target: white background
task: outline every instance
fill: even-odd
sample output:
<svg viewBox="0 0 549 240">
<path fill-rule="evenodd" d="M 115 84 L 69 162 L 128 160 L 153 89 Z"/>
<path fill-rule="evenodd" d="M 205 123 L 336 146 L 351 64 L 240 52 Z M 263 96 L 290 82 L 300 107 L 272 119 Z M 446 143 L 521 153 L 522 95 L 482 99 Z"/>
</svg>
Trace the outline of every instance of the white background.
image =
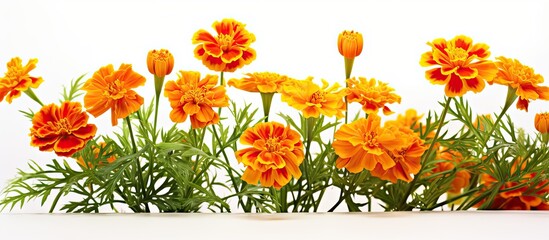
<svg viewBox="0 0 549 240">
<path fill-rule="evenodd" d="M 87 72 L 88 77 L 102 66 L 109 64 L 132 63 L 135 70 L 148 78 L 146 86 L 137 89 L 147 103 L 152 99 L 154 90 L 152 78 L 146 67 L 146 54 L 150 49 L 168 48 L 175 57 L 175 69 L 166 79 L 173 80 L 177 70 L 194 70 L 206 74 L 216 74 L 205 67 L 193 55 L 192 35 L 201 27 L 213 33 L 212 23 L 223 18 L 234 18 L 246 24 L 249 31 L 255 34 L 257 41 L 251 45 L 258 53 L 255 61 L 234 73 L 226 73 L 226 78 L 241 77 L 244 72 L 272 71 L 298 78 L 313 76 L 319 83 L 321 78 L 343 84 L 344 72 L 343 59 L 337 50 L 337 35 L 344 30 L 356 30 L 364 35 L 364 51 L 355 61 L 353 76 L 364 76 L 388 82 L 402 98 L 402 103 L 389 106 L 398 114 L 409 108 L 415 108 L 420 112 L 440 109 L 437 102 L 443 99 L 443 86 L 433 86 L 424 77 L 424 69 L 418 65 L 421 54 L 430 49 L 425 43 L 439 37 L 449 39 L 459 34 L 469 35 L 475 41 L 489 44 L 493 59 L 501 55 L 519 60 L 543 75 L 549 75 L 549 46 L 549 4 L 545 1 L 463 1 L 228 1 L 107 1 L 0 1 L 0 72 L 6 72 L 5 64 L 13 57 L 20 56 L 25 63 L 31 58 L 39 58 L 38 66 L 30 75 L 44 77 L 44 82 L 35 92 L 44 103 L 57 102 L 63 85 L 68 85 L 71 80 Z M 8 179 L 15 177 L 17 168 L 27 169 L 27 160 L 32 159 L 44 165 L 57 156 L 52 153 L 43 153 L 29 146 L 29 130 L 31 123 L 18 110 L 39 110 L 39 106 L 23 95 L 11 104 L 0 102 L 0 188 L 5 187 Z M 506 87 L 494 85 L 477 94 L 469 93 L 465 96 L 479 114 L 498 112 L 504 101 Z M 522 127 L 530 134 L 534 133 L 533 120 L 535 113 L 549 110 L 547 102 L 536 101 L 531 103 L 529 112 L 518 111 L 513 107 L 509 112 L 518 127 Z M 91 116 L 89 121 L 98 125 L 100 134 L 109 134 L 119 129 L 110 125 L 109 113 L 96 119 Z M 236 102 L 255 101 L 261 107 L 258 96 L 230 88 L 228 93 Z M 168 101 L 163 98 L 160 119 L 163 126 L 170 126 Z M 49 209 L 32 202 L 16 212 L 45 212 Z M 275 96 L 273 111 L 290 109 Z"/>
</svg>

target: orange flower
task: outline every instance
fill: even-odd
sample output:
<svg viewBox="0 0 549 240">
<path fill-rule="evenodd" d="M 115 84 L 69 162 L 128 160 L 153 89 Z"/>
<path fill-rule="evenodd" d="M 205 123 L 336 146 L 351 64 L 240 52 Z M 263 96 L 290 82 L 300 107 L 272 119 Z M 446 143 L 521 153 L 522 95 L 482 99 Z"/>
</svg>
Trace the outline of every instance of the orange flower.
<svg viewBox="0 0 549 240">
<path fill-rule="evenodd" d="M 259 181 L 262 186 L 267 187 L 274 187 L 278 190 L 290 181 L 292 176 L 297 179 L 302 175 L 299 166 L 303 161 L 304 157 L 303 146 L 299 133 L 282 124 L 275 122 L 269 122 L 265 123 L 259 123 L 253 127 L 246 130 L 240 137 L 240 143 L 252 146 L 235 152 L 236 159 L 245 165 L 246 169 L 241 178 L 249 184 L 255 184 Z"/>
<path fill-rule="evenodd" d="M 82 111 L 82 107 L 80 103 L 76 102 L 63 102 L 59 107 L 54 104 L 47 105 L 41 108 L 41 110 L 35 114 L 32 120 L 33 127 L 30 130 L 31 142 L 31 146 L 39 147 L 40 151 L 53 151 L 59 156 L 68 157 L 85 147 L 86 142 L 94 137 L 97 130 L 95 124 L 88 124 L 88 115 Z"/>
<path fill-rule="evenodd" d="M 268 72 L 260 72 L 258 73 L 246 73 L 247 78 L 237 79 L 232 79 L 228 81 L 228 85 L 246 91 L 251 92 L 272 93 L 279 92 L 283 86 L 283 84 L 287 81 L 288 77 L 276 73 Z"/>
<path fill-rule="evenodd" d="M 485 80 L 490 82 L 497 75 L 497 67 L 492 61 L 486 60 L 490 54 L 488 50 L 489 46 L 482 43 L 473 44 L 472 39 L 466 36 L 460 35 L 449 41 L 441 38 L 436 39 L 431 43 L 426 43 L 433 48 L 432 50 L 423 54 L 420 61 L 420 65 L 425 67 L 434 66 L 440 66 L 426 71 L 425 77 L 433 84 L 446 85 L 445 92 L 448 97 L 462 96 L 468 91 L 479 92 L 483 90 L 485 86 Z"/>
<path fill-rule="evenodd" d="M 383 109 L 383 113 L 386 115 L 393 113 L 389 108 L 384 105 L 391 103 L 400 103 L 401 97 L 392 92 L 395 90 L 387 85 L 389 84 L 377 81 L 373 78 L 369 80 L 363 77 L 359 77 L 359 79 L 353 78 L 347 80 L 348 86 L 348 93 L 347 98 L 349 102 L 357 102 L 363 105 L 363 109 L 367 114 L 376 113 L 381 108 Z"/>
<path fill-rule="evenodd" d="M 145 84 L 145 78 L 132 70 L 131 64 L 121 64 L 118 70 L 114 71 L 112 64 L 102 67 L 86 82 L 82 88 L 87 92 L 84 98 L 84 105 L 89 113 L 96 117 L 100 116 L 108 110 L 111 110 L 111 122 L 113 126 L 118 125 L 118 118 L 124 118 L 137 111 L 144 102 L 143 98 L 132 89 Z"/>
<path fill-rule="evenodd" d="M 543 200 L 542 196 L 549 194 L 549 180 L 546 179 L 539 182 L 537 186 L 527 185 L 517 188 L 519 184 L 527 183 L 536 177 L 536 173 L 525 174 L 524 178 L 519 182 L 508 182 L 504 183 L 495 199 L 487 209 L 502 210 L 548 210 L 547 207 L 548 202 Z M 487 174 L 483 174 L 481 177 L 481 181 L 483 184 L 484 189 L 490 188 L 493 184 L 497 182 L 496 178 Z M 527 163 L 520 158 L 513 163 L 511 170 L 511 174 L 514 174 L 518 167 L 524 168 Z M 483 204 L 484 200 L 476 205 L 477 207 Z"/>
<path fill-rule="evenodd" d="M 413 132 L 410 128 L 406 126 L 389 125 L 385 124 L 385 131 L 393 133 L 396 139 L 400 139 L 401 143 L 395 148 L 389 149 L 384 147 L 384 150 L 391 158 L 395 164 L 393 167 L 388 168 L 384 168 L 381 164 L 377 164 L 371 172 L 372 176 L 375 176 L 383 180 L 387 180 L 396 183 L 398 179 L 408 182 L 413 181 L 413 175 L 418 173 L 421 168 L 421 157 L 427 149 L 424 144 L 423 140 L 419 138 L 418 134 Z"/>
<path fill-rule="evenodd" d="M 104 166 L 113 162 L 117 159 L 116 156 L 112 155 L 109 157 L 105 157 L 112 153 L 112 149 L 103 150 L 103 153 L 101 150 L 105 148 L 108 145 L 104 142 L 102 142 L 97 145 L 94 145 L 91 147 L 94 155 L 95 156 L 91 159 L 96 159 L 99 161 L 96 166 L 100 167 Z M 93 164 L 89 160 L 87 161 L 84 160 L 84 157 L 88 157 L 89 156 L 85 156 L 79 155 L 76 160 L 79 165 L 84 167 L 87 168 L 93 168 Z M 88 162 L 87 166 L 86 166 L 85 162 Z M 101 151 L 102 155 L 100 156 Z"/>
<path fill-rule="evenodd" d="M 535 100 L 540 99 L 545 100 L 549 100 L 549 87 L 543 86 L 537 86 L 545 81 L 544 80 L 542 75 L 534 73 L 534 69 L 528 66 L 522 65 L 518 60 L 501 57 L 497 57 L 497 61 L 496 64 L 499 68 L 497 75 L 493 82 L 498 84 L 505 85 L 516 90 L 516 94 L 519 98 L 516 106 L 518 109 L 528 111 L 528 107 L 530 100 Z"/>
<path fill-rule="evenodd" d="M 534 124 L 535 122 L 535 127 L 540 133 L 545 134 L 549 133 L 549 112 L 544 112 L 546 113 L 539 113 L 535 115 L 535 119 Z"/>
<path fill-rule="evenodd" d="M 174 58 L 172 54 L 168 50 L 164 49 L 158 50 L 152 50 L 148 52 L 147 59 L 147 66 L 150 73 L 159 77 L 165 77 L 163 76 L 168 75 L 172 72 L 174 65 Z"/>
<path fill-rule="evenodd" d="M 345 109 L 345 103 L 343 99 L 345 94 L 344 90 L 339 90 L 339 84 L 336 83 L 330 87 L 327 81 L 322 80 L 323 84 L 322 88 L 314 83 L 313 82 L 311 77 L 305 80 L 293 80 L 286 82 L 281 92 L 282 96 L 281 99 L 289 105 L 302 112 L 304 117 L 307 118 L 311 117 L 318 118 L 321 114 L 330 117 L 335 116 L 338 118 L 344 117 L 343 112 Z"/>
<path fill-rule="evenodd" d="M 169 99 L 172 110 L 170 114 L 171 121 L 179 123 L 184 122 L 190 115 L 191 124 L 192 128 L 203 128 L 211 124 L 215 124 L 219 122 L 219 114 L 213 111 L 213 107 L 224 107 L 229 105 L 229 99 L 226 93 L 225 87 L 217 85 L 218 77 L 213 75 L 207 75 L 204 79 L 200 80 L 200 73 L 192 71 L 180 71 L 178 80 L 167 82 L 165 87 L 164 94 Z"/>
<path fill-rule="evenodd" d="M 37 59 L 30 59 L 25 67 L 22 65 L 22 61 L 19 57 L 15 57 L 10 60 L 7 64 L 8 69 L 3 78 L 0 78 L 0 103 L 5 98 L 8 103 L 12 103 L 12 100 L 20 96 L 21 92 L 25 92 L 30 88 L 37 88 L 44 80 L 40 77 L 35 77 L 29 76 L 29 72 L 35 68 L 38 61 Z"/>
<path fill-rule="evenodd" d="M 390 130 L 381 128 L 380 124 L 381 118 L 375 114 L 370 114 L 367 119 L 361 118 L 351 123 L 342 125 L 336 132 L 334 136 L 335 140 L 332 144 L 333 149 L 339 157 L 336 161 L 336 168 L 346 168 L 349 172 L 358 173 L 364 169 L 373 170 L 379 164 L 384 171 L 395 166 L 396 162 L 388 152 L 394 150 L 400 149 L 404 143 L 403 139 L 399 138 Z"/>
<path fill-rule="evenodd" d="M 460 164 L 463 160 L 463 155 L 458 151 L 441 148 L 437 155 L 438 155 L 437 159 L 446 160 L 446 161 L 436 163 L 436 167 L 433 169 L 433 173 L 448 171 L 455 169 L 456 165 Z M 448 193 L 453 194 L 457 194 L 461 193 L 462 189 L 469 186 L 471 175 L 467 170 L 463 169 L 458 171 L 457 170 L 455 177 L 452 182 L 448 191 Z"/>
<path fill-rule="evenodd" d="M 203 29 L 196 32 L 192 39 L 192 44 L 199 44 L 194 51 L 195 57 L 202 60 L 203 64 L 211 70 L 226 72 L 232 72 L 252 62 L 256 58 L 256 53 L 254 49 L 250 48 L 250 44 L 255 41 L 255 36 L 245 29 L 245 25 L 233 19 L 223 19 L 221 22 L 215 21 L 212 26 L 216 29 L 217 34 L 216 38 Z"/>
<path fill-rule="evenodd" d="M 363 38 L 362 34 L 358 33 L 359 32 L 349 31 L 346 30 L 339 34 L 338 39 L 338 49 L 341 55 L 349 59 L 353 59 L 361 54 L 361 53 L 363 49 Z"/>
</svg>

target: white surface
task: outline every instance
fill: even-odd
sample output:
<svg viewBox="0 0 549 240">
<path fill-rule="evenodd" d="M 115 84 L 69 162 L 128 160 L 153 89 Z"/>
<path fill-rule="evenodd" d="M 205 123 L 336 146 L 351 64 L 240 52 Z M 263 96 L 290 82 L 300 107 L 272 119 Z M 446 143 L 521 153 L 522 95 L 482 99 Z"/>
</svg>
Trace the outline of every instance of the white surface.
<svg viewBox="0 0 549 240">
<path fill-rule="evenodd" d="M 420 239 L 525 239 L 529 237 L 544 239 L 547 235 L 547 223 L 549 223 L 549 212 L 519 212 L 507 211 L 505 212 L 421 212 L 368 213 L 278 214 L 52 214 L 0 214 L 0 232 L 11 239 L 186 239 L 192 238 L 201 239 L 260 239 L 264 240 L 273 239 Z"/>
<path fill-rule="evenodd" d="M 488 43 L 493 57 L 502 55 L 520 60 L 543 75 L 549 76 L 549 53 L 549 2 L 541 0 L 491 1 L 468 0 L 424 1 L 289 1 L 206 1 L 70 1 L 66 0 L 40 1 L 0 1 L 0 73 L 5 72 L 5 64 L 14 56 L 39 59 L 37 67 L 31 74 L 44 77 L 44 83 L 35 92 L 46 103 L 57 101 L 62 86 L 84 73 L 90 75 L 102 66 L 109 64 L 132 63 L 135 70 L 148 78 L 146 86 L 136 89 L 148 103 L 153 96 L 153 82 L 145 63 L 147 51 L 165 47 L 175 55 L 175 69 L 167 80 L 175 79 L 175 72 L 179 70 L 194 70 L 215 75 L 193 57 L 191 36 L 200 28 L 213 32 L 212 23 L 223 18 L 234 18 L 246 24 L 249 31 L 255 34 L 257 40 L 252 46 L 257 52 L 257 60 L 235 73 L 227 73 L 226 78 L 241 77 L 243 73 L 259 71 L 274 71 L 297 78 L 312 76 L 320 83 L 320 78 L 343 84 L 344 71 L 343 60 L 336 48 L 337 35 L 345 29 L 361 32 L 365 40 L 363 54 L 355 60 L 353 76 L 365 76 L 387 82 L 402 96 L 402 104 L 392 104 L 391 109 L 398 113 L 414 107 L 421 113 L 439 107 L 436 102 L 443 99 L 443 86 L 432 86 L 424 77 L 425 68 L 419 66 L 420 55 L 430 48 L 424 43 L 440 37 L 449 39 L 459 34 L 469 35 L 474 41 Z M 17 167 L 26 169 L 27 159 L 34 159 L 44 165 L 56 155 L 42 152 L 29 146 L 28 132 L 31 124 L 18 110 L 39 109 L 37 105 L 23 95 L 10 105 L 4 102 L 0 104 L 0 188 L 4 187 L 7 180 L 15 176 Z M 506 88 L 499 86 L 488 86 L 481 94 L 466 94 L 474 108 L 474 112 L 481 114 L 499 111 L 504 101 Z M 518 126 L 533 134 L 533 120 L 535 113 L 548 110 L 548 102 L 532 102 L 529 113 L 512 108 L 509 112 Z M 259 102 L 259 96 L 230 88 L 228 95 L 237 102 L 244 100 Z M 107 114 L 91 121 L 98 125 L 100 134 L 110 134 L 117 129 L 110 126 L 110 120 Z M 162 98 L 159 122 L 165 126 L 170 125 L 168 101 Z M 45 212 L 49 209 L 32 202 L 19 212 Z M 273 111 L 295 112 L 275 97 Z M 334 204 L 338 191 L 327 193 L 327 207 Z M 278 121 L 283 121 L 275 116 L 271 118 Z M 355 103 L 354 111 L 360 109 Z"/>
</svg>

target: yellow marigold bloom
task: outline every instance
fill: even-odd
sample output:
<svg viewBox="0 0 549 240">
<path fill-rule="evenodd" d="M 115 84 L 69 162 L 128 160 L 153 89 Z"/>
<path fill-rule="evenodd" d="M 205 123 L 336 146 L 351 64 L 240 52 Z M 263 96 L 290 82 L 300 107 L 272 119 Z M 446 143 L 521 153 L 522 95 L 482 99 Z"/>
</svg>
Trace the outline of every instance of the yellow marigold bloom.
<svg viewBox="0 0 549 240">
<path fill-rule="evenodd" d="M 84 85 L 81 90 L 88 91 L 84 97 L 84 104 L 88 112 L 97 117 L 109 110 L 111 111 L 111 122 L 113 126 L 118 125 L 118 118 L 124 118 L 137 111 L 145 100 L 132 89 L 145 84 L 146 79 L 141 75 L 133 71 L 131 64 L 123 64 L 115 71 L 112 64 L 100 68 Z"/>
<path fill-rule="evenodd" d="M 191 124 L 192 128 L 203 128 L 211 124 L 215 124 L 219 122 L 219 114 L 213 110 L 213 107 L 224 107 L 229 105 L 229 99 L 226 93 L 225 86 L 217 86 L 218 77 L 214 75 L 207 75 L 202 79 L 200 79 L 200 73 L 193 71 L 181 71 L 178 75 L 179 78 L 175 81 L 168 81 L 165 86 L 164 95 L 169 99 L 172 110 L 170 113 L 170 119 L 174 122 L 178 123 L 183 122 L 190 116 Z"/>
<path fill-rule="evenodd" d="M 535 119 L 534 122 L 535 127 L 540 133 L 545 134 L 549 133 L 549 112 L 544 112 L 546 113 L 539 113 L 535 115 Z"/>
<path fill-rule="evenodd" d="M 288 77 L 276 73 L 268 72 L 257 72 L 255 73 L 247 73 L 245 78 L 239 79 L 231 79 L 228 81 L 228 85 L 246 91 L 251 92 L 272 93 L 279 92 L 283 86 L 283 85 L 288 79 Z"/>
<path fill-rule="evenodd" d="M 389 153 L 394 150 L 401 149 L 405 143 L 403 139 L 399 138 L 391 130 L 381 128 L 380 124 L 381 118 L 375 114 L 370 114 L 367 119 L 361 118 L 351 123 L 342 125 L 336 132 L 334 136 L 335 140 L 332 144 L 333 149 L 339 157 L 336 161 L 336 168 L 346 168 L 349 172 L 358 173 L 365 169 L 372 171 L 379 164 L 383 170 L 387 170 L 395 166 L 396 162 Z"/>
<path fill-rule="evenodd" d="M 428 80 L 433 84 L 445 85 L 445 94 L 449 97 L 462 96 L 468 91 L 479 92 L 483 90 L 485 86 L 485 80 L 490 82 L 497 75 L 497 67 L 492 61 L 486 60 L 490 55 L 489 46 L 483 43 L 478 43 L 473 45 L 472 39 L 463 35 L 459 35 L 448 41 L 441 38 L 436 39 L 432 42 L 427 43 L 433 50 L 424 53 L 421 57 L 420 65 L 425 67 L 438 66 L 426 71 L 425 75 Z"/>
<path fill-rule="evenodd" d="M 285 127 L 283 124 L 275 122 L 269 122 L 265 123 L 259 123 L 253 127 L 248 129 L 241 135 L 240 140 L 242 144 L 252 146 L 235 152 L 236 159 L 245 165 L 246 169 L 241 178 L 249 184 L 255 184 L 259 181 L 262 186 L 267 187 L 274 186 L 277 190 L 285 185 L 291 180 L 292 176 L 297 179 L 302 175 L 299 166 L 304 160 L 303 144 L 297 131 L 290 129 L 289 125 Z"/>
<path fill-rule="evenodd" d="M 108 145 L 104 142 L 102 142 L 97 145 L 99 146 L 93 145 L 92 147 L 92 151 L 94 155 L 93 159 L 103 159 L 106 161 L 102 161 L 98 162 L 97 166 L 100 167 L 104 166 L 113 162 L 117 159 L 117 157 L 113 155 L 105 159 L 103 158 L 108 155 L 112 153 L 111 149 L 104 150 L 104 151 L 101 156 L 99 154 L 101 153 L 101 149 L 103 149 Z M 89 158 L 89 156 L 82 156 L 80 153 L 79 155 L 76 159 L 77 163 L 81 166 L 82 166 L 86 168 L 93 168 L 93 166 L 91 162 L 85 160 L 84 158 Z M 88 164 L 85 163 L 88 162 Z"/>
<path fill-rule="evenodd" d="M 349 102 L 356 102 L 360 103 L 363 107 L 362 108 L 367 114 L 377 113 L 380 108 L 382 108 L 385 115 L 393 113 L 386 105 L 392 103 L 400 103 L 401 97 L 394 93 L 393 94 L 394 89 L 388 86 L 388 84 L 380 81 L 377 81 L 373 78 L 369 80 L 363 77 L 359 77 L 358 80 L 355 78 L 347 79 L 348 86 L 347 91 L 347 98 Z"/>
<path fill-rule="evenodd" d="M 212 24 L 218 34 L 215 37 L 205 30 L 201 29 L 195 33 L 192 39 L 192 44 L 199 44 L 194 51 L 195 57 L 201 60 L 205 66 L 214 71 L 232 72 L 252 62 L 256 57 L 256 53 L 254 49 L 250 48 L 250 44 L 255 41 L 255 35 L 248 32 L 245 28 L 245 24 L 239 22 L 233 19 L 224 19 L 220 22 L 217 21 Z"/>
<path fill-rule="evenodd" d="M 37 88 L 43 81 L 42 77 L 33 77 L 29 75 L 29 72 L 35 68 L 38 61 L 37 59 L 30 59 L 25 66 L 22 65 L 22 61 L 19 57 L 15 57 L 10 60 L 7 64 L 8 69 L 4 77 L 0 78 L 0 103 L 5 98 L 8 103 L 12 103 L 12 100 L 20 96 L 22 91 L 23 92 L 30 88 Z"/>
<path fill-rule="evenodd" d="M 341 55 L 345 57 L 346 58 L 353 59 L 361 54 L 361 53 L 363 49 L 363 35 L 358 32 L 346 30 L 339 34 L 338 39 L 338 49 Z"/>
<path fill-rule="evenodd" d="M 165 77 L 163 76 L 168 75 L 172 72 L 174 65 L 174 58 L 172 54 L 168 50 L 164 49 L 158 50 L 152 50 L 148 52 L 147 59 L 147 66 L 150 73 L 159 77 Z"/>
<path fill-rule="evenodd" d="M 497 61 L 496 64 L 499 68 L 497 75 L 493 82 L 499 84 L 508 86 L 516 90 L 516 94 L 519 98 L 516 106 L 518 109 L 528 111 L 528 107 L 530 100 L 535 100 L 540 99 L 545 100 L 549 100 L 549 87 L 545 86 L 537 86 L 544 82 L 543 76 L 535 73 L 531 67 L 521 64 L 518 60 L 501 57 L 497 57 Z"/>
<path fill-rule="evenodd" d="M 281 93 L 282 95 L 281 100 L 285 102 L 289 105 L 302 112 L 304 117 L 307 118 L 311 117 L 318 118 L 321 114 L 330 117 L 335 116 L 338 118 L 344 117 L 343 112 L 345 109 L 345 103 L 344 101 L 345 91 L 338 89 L 341 87 L 336 83 L 330 87 L 327 81 L 322 80 L 323 86 L 321 87 L 312 82 L 312 77 L 305 80 L 292 80 L 285 83 Z"/>
</svg>

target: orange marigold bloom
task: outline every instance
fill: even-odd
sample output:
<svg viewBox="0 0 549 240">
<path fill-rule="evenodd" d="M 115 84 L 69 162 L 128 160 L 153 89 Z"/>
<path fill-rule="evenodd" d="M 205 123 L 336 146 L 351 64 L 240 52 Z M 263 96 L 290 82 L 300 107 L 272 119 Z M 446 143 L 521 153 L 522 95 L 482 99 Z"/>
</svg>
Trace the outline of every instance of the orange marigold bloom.
<svg viewBox="0 0 549 240">
<path fill-rule="evenodd" d="M 383 109 L 383 113 L 386 115 L 393 113 L 385 104 L 396 103 L 394 102 L 400 103 L 401 97 L 394 93 L 393 94 L 394 89 L 388 86 L 388 84 L 380 81 L 377 81 L 373 78 L 369 80 L 363 77 L 359 77 L 359 79 L 353 78 L 347 80 L 348 87 L 347 91 L 348 93 L 347 98 L 349 102 L 357 102 L 363 105 L 363 109 L 367 114 L 376 113 L 381 108 Z"/>
<path fill-rule="evenodd" d="M 250 48 L 250 44 L 255 41 L 255 35 L 249 32 L 245 29 L 245 25 L 233 19 L 224 19 L 220 22 L 217 21 L 212 24 L 218 34 L 215 37 L 205 30 L 201 29 L 195 33 L 192 39 L 192 44 L 199 44 L 194 51 L 195 57 L 202 60 L 203 64 L 211 70 L 226 72 L 232 72 L 252 62 L 256 57 L 256 53 L 254 49 Z"/>
<path fill-rule="evenodd" d="M 113 162 L 118 158 L 116 156 L 112 155 L 109 157 L 105 157 L 113 152 L 112 151 L 111 149 L 104 150 L 101 156 L 98 154 L 100 154 L 102 149 L 103 149 L 108 145 L 104 142 L 102 142 L 97 145 L 93 145 L 91 148 L 94 155 L 93 159 L 98 159 L 99 161 L 97 164 L 98 167 L 102 167 Z M 88 158 L 90 156 L 85 156 L 79 155 L 76 160 L 79 165 L 84 167 L 87 168 L 93 168 L 93 166 L 92 162 L 86 161 L 85 161 L 84 157 Z M 85 163 L 88 162 L 88 164 Z M 103 160 L 105 161 L 100 161 Z"/>
<path fill-rule="evenodd" d="M 169 99 L 172 110 L 170 113 L 170 119 L 174 122 L 178 123 L 183 122 L 190 116 L 191 124 L 192 128 L 203 128 L 211 124 L 215 124 L 219 122 L 219 115 L 213 109 L 213 107 L 222 107 L 229 106 L 229 99 L 226 93 L 225 86 L 217 86 L 218 77 L 214 75 L 207 75 L 202 79 L 200 79 L 200 73 L 193 71 L 181 71 L 178 75 L 179 78 L 175 81 L 168 81 L 165 86 L 164 95 Z"/>
<path fill-rule="evenodd" d="M 473 44 L 472 39 L 463 35 L 459 35 L 449 41 L 439 38 L 426 44 L 432 47 L 432 50 L 423 54 L 420 61 L 420 65 L 425 67 L 434 66 L 439 66 L 426 71 L 425 77 L 434 84 L 445 85 L 445 94 L 449 97 L 462 96 L 468 91 L 479 92 L 483 90 L 485 86 L 485 80 L 490 82 L 497 74 L 497 67 L 492 61 L 486 60 L 490 54 L 488 50 L 489 46 L 482 43 Z"/>
<path fill-rule="evenodd" d="M 37 88 L 43 81 L 42 77 L 35 77 L 29 76 L 29 72 L 35 68 L 38 61 L 37 59 L 30 59 L 27 64 L 28 65 L 22 66 L 22 61 L 19 57 L 15 57 L 10 60 L 7 64 L 8 69 L 3 78 L 0 78 L 0 103 L 5 98 L 8 103 L 12 103 L 12 100 L 20 96 L 22 91 L 23 92 L 30 88 Z"/>
<path fill-rule="evenodd" d="M 82 107 L 80 103 L 76 102 L 63 102 L 60 107 L 54 104 L 50 104 L 42 107 L 40 111 L 35 114 L 32 120 L 33 127 L 30 129 L 31 145 L 37 147 L 42 151 L 53 151 L 59 156 L 68 157 L 85 147 L 86 142 L 94 137 L 97 130 L 95 124 L 88 124 L 88 115 L 82 111 Z"/>
<path fill-rule="evenodd" d="M 89 113 L 96 117 L 100 116 L 108 110 L 111 110 L 111 122 L 113 126 L 118 125 L 118 118 L 124 118 L 137 111 L 145 100 L 132 89 L 145 84 L 146 79 L 141 75 L 133 71 L 131 64 L 121 64 L 118 70 L 114 71 L 113 64 L 102 67 L 83 85 L 82 90 L 88 91 L 84 97 L 84 105 Z"/>
<path fill-rule="evenodd" d="M 338 39 L 338 49 L 341 55 L 345 57 L 346 58 L 353 59 L 361 54 L 361 53 L 363 49 L 363 35 L 358 32 L 346 30 L 339 34 Z"/>
<path fill-rule="evenodd" d="M 396 162 L 389 153 L 390 151 L 401 149 L 405 143 L 403 139 L 397 137 L 393 131 L 381 128 L 380 124 L 381 118 L 375 114 L 370 114 L 367 119 L 363 118 L 357 120 L 351 123 L 342 125 L 336 132 L 334 136 L 335 140 L 332 144 L 333 149 L 339 157 L 336 161 L 336 168 L 346 168 L 349 172 L 358 173 L 365 169 L 372 171 L 379 164 L 383 170 L 387 170 L 395 166 Z"/>
<path fill-rule="evenodd" d="M 302 175 L 299 166 L 304 160 L 303 144 L 297 131 L 290 129 L 289 125 L 285 127 L 283 124 L 275 122 L 268 122 L 266 123 L 259 123 L 253 127 L 246 130 L 240 137 L 240 142 L 245 145 L 250 145 L 251 147 L 236 151 L 235 155 L 238 161 L 242 163 L 247 167 L 242 176 L 242 180 L 250 184 L 255 184 L 259 181 L 262 186 L 267 187 L 274 187 L 278 190 L 290 181 L 292 176 L 297 179 Z"/>
<path fill-rule="evenodd" d="M 257 72 L 255 73 L 247 73 L 245 78 L 239 79 L 232 79 L 228 81 L 228 85 L 246 91 L 251 92 L 272 93 L 279 92 L 283 86 L 283 85 L 288 79 L 288 77 L 280 74 L 269 72 Z"/>
<path fill-rule="evenodd" d="M 163 76 L 168 75 L 172 72 L 174 65 L 174 58 L 172 54 L 168 50 L 164 49 L 158 50 L 152 50 L 148 52 L 147 59 L 147 66 L 150 73 L 155 75 L 159 77 L 165 77 Z"/>
<path fill-rule="evenodd" d="M 338 118 L 344 117 L 343 112 L 346 109 L 344 100 L 345 92 L 344 90 L 339 90 L 340 86 L 336 83 L 330 87 L 327 81 L 322 80 L 324 86 L 320 87 L 313 82 L 311 77 L 305 80 L 295 80 L 287 81 L 284 85 L 281 92 L 282 95 L 281 100 L 285 102 L 289 105 L 302 112 L 304 117 L 307 118 L 311 117 L 318 118 L 321 114 L 330 117 L 335 116 Z"/>
<path fill-rule="evenodd" d="M 544 112 L 546 113 L 539 113 L 535 115 L 535 119 L 534 123 L 535 127 L 540 133 L 545 134 L 549 133 L 549 112 Z"/>
<path fill-rule="evenodd" d="M 436 167 L 433 170 L 434 173 L 449 171 L 455 169 L 457 165 L 461 163 L 464 159 L 463 155 L 459 151 L 444 149 L 443 147 L 437 154 L 437 159 L 446 160 L 446 161 L 436 163 Z M 464 169 L 457 171 L 455 177 L 450 186 L 448 193 L 453 194 L 457 194 L 461 193 L 462 189 L 469 186 L 471 175 L 467 170 Z"/>
<path fill-rule="evenodd" d="M 498 56 L 496 64 L 499 68 L 496 78 L 492 81 L 498 84 L 509 86 L 511 88 L 516 89 L 516 94 L 519 98 L 516 106 L 518 109 L 528 111 L 528 107 L 530 100 L 535 100 L 540 99 L 545 100 L 549 100 L 549 87 L 545 86 L 537 86 L 544 82 L 544 78 L 539 74 L 534 73 L 534 69 L 521 63 L 517 60 Z"/>
<path fill-rule="evenodd" d="M 421 157 L 427 149 L 424 144 L 424 141 L 420 139 L 417 133 L 414 133 L 408 126 L 386 125 L 385 126 L 385 131 L 392 132 L 396 139 L 400 139 L 401 143 L 395 148 L 390 149 L 386 148 L 384 150 L 391 158 L 395 164 L 393 167 L 388 168 L 384 168 L 381 164 L 377 164 L 371 172 L 372 176 L 375 176 L 383 180 L 387 180 L 396 183 L 398 179 L 408 182 L 413 181 L 413 175 L 418 173 L 421 168 Z"/>
</svg>

